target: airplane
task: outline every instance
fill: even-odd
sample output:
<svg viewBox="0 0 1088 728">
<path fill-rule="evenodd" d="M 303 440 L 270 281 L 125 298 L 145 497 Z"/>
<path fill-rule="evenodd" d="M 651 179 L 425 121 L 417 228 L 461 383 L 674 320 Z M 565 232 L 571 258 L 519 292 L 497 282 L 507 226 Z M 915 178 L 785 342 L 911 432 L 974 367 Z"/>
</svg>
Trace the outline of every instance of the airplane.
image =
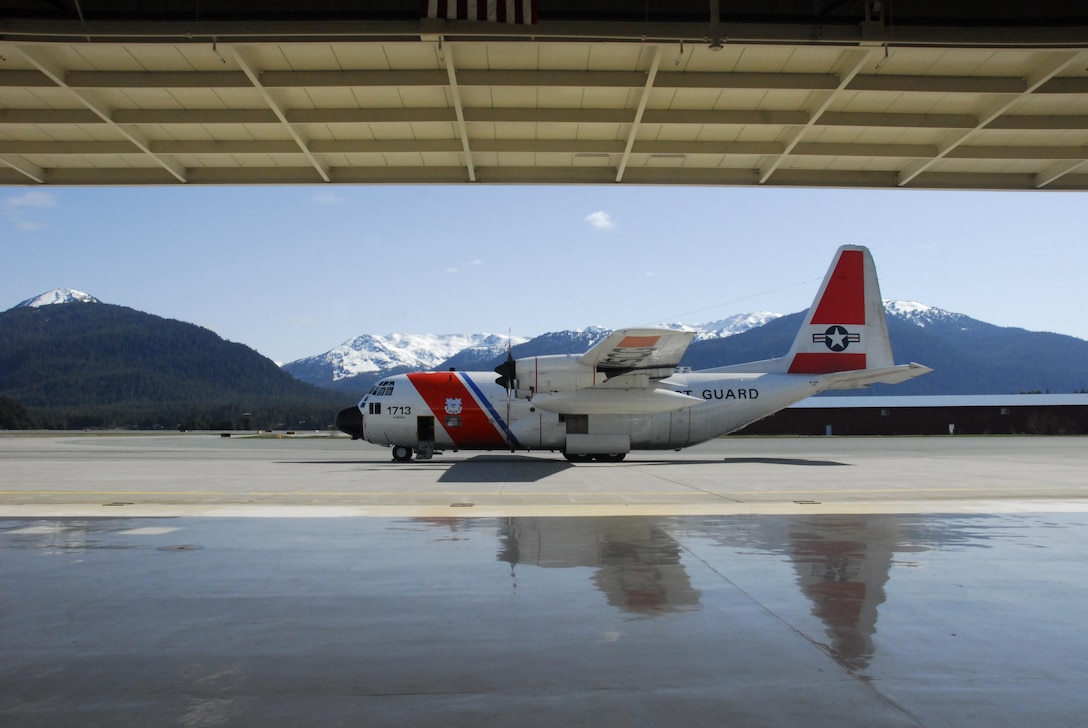
<svg viewBox="0 0 1088 728">
<path fill-rule="evenodd" d="M 732 432 L 824 390 L 863 388 L 875 383 L 900 383 L 933 370 L 921 364 L 894 365 L 874 261 L 867 247 L 840 246 L 788 354 L 780 358 L 695 371 L 678 366 L 695 332 L 661 328 L 629 328 L 615 331 L 584 353 L 514 358 L 508 351 L 507 360 L 492 372 L 415 372 L 382 378 L 358 404 L 338 412 L 336 426 L 354 439 L 391 447 L 394 461 L 427 460 L 443 450 L 560 451 L 569 462 L 619 462 L 632 450 L 679 450 Z"/>
</svg>

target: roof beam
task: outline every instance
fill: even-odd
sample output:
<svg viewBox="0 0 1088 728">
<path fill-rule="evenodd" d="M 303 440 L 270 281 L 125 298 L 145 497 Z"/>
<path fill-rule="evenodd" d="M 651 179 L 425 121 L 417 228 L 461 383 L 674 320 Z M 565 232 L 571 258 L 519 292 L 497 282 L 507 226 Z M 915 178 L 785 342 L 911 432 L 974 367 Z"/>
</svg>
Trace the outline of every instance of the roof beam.
<svg viewBox="0 0 1088 728">
<path fill-rule="evenodd" d="M 302 153 L 297 143 L 293 140 L 235 140 L 223 141 L 201 140 L 192 141 L 186 140 L 161 140 L 151 142 L 152 151 L 164 154 L 230 154 L 235 155 L 258 154 L 298 154 Z"/>
<path fill-rule="evenodd" d="M 247 88 L 251 85 L 245 73 L 234 71 L 189 71 L 173 72 L 151 71 L 68 71 L 65 76 L 65 83 L 68 87 L 81 89 L 124 88 L 140 89 L 175 88 Z"/>
<path fill-rule="evenodd" d="M 936 147 L 928 145 L 841 143 L 798 143 L 793 150 L 793 154 L 800 156 L 859 157 L 888 158 L 927 158 L 936 153 Z"/>
<path fill-rule="evenodd" d="M 435 47 L 440 61 L 445 67 L 452 101 L 456 117 L 456 126 L 462 145 L 469 182 L 476 182 L 476 174 L 463 106 L 460 95 L 458 75 L 454 63 L 452 46 L 444 54 L 441 37 Z"/>
<path fill-rule="evenodd" d="M 268 88 L 348 87 L 377 87 L 424 86 L 445 87 L 448 82 L 447 72 L 439 70 L 339 70 L 335 71 L 265 71 L 261 73 L 261 84 Z"/>
<path fill-rule="evenodd" d="M 964 144 L 976 136 L 993 121 L 1026 100 L 1029 95 L 1044 84 L 1075 63 L 1083 64 L 1088 57 L 1088 51 L 1054 51 L 1037 54 L 1035 67 L 1026 75 L 1024 88 L 1020 93 L 1002 98 L 1001 95 L 978 115 L 978 122 L 973 128 L 953 133 L 943 141 L 937 154 L 927 160 L 920 160 L 900 172 L 897 184 L 901 187 L 909 184 L 918 176 L 946 157 L 959 146 Z"/>
<path fill-rule="evenodd" d="M 950 151 L 944 156 L 950 159 L 1027 160 L 1082 160 L 1088 158 L 1088 147 L 1078 146 L 997 146 L 975 145 L 962 145 Z"/>
<path fill-rule="evenodd" d="M 46 180 L 45 171 L 41 168 L 16 155 L 9 155 L 0 153 L 0 165 L 3 165 L 17 172 L 33 182 L 40 184 L 44 184 Z"/>
<path fill-rule="evenodd" d="M 392 123 L 397 124 L 423 122 L 457 122 L 456 110 L 447 108 L 405 108 L 401 107 L 385 108 L 362 108 L 288 109 L 286 113 L 288 121 L 295 124 L 309 123 L 318 124 L 359 124 Z"/>
<path fill-rule="evenodd" d="M 517 108 L 465 107 L 464 114 L 466 121 L 473 122 L 530 123 L 564 123 L 587 124 L 595 123 L 612 124 L 625 124 L 633 122 L 635 114 L 633 110 L 625 109 L 539 108 Z"/>
<path fill-rule="evenodd" d="M 632 150 L 632 154 L 677 155 L 685 156 L 698 155 L 772 155 L 781 153 L 784 147 L 781 142 L 732 141 L 684 142 L 672 141 L 637 140 Z"/>
<path fill-rule="evenodd" d="M 727 125 L 803 125 L 808 123 L 811 118 L 810 114 L 804 111 L 782 110 L 710 110 L 688 109 L 647 109 L 643 116 L 642 123 L 665 124 Z"/>
<path fill-rule="evenodd" d="M 622 182 L 625 171 L 630 159 L 633 147 L 636 140 L 641 120 L 646 108 L 657 75 L 662 53 L 662 45 L 654 45 L 653 54 L 649 71 L 645 76 L 644 87 L 636 110 L 634 119 L 630 126 L 625 147 L 617 167 L 615 182 Z"/>
<path fill-rule="evenodd" d="M 665 71 L 660 73 L 654 86 L 664 89 L 774 89 L 808 90 L 835 89 L 838 85 L 838 78 L 832 74 L 727 72 Z"/>
<path fill-rule="evenodd" d="M 0 73 L 0 88 L 32 88 L 55 87 L 57 84 L 47 75 L 37 70 L 2 70 Z"/>
<path fill-rule="evenodd" d="M 438 70 L 411 69 L 407 70 L 353 70 L 265 71 L 260 74 L 261 85 L 267 88 L 427 86 L 445 86 L 447 75 Z M 847 90 L 925 93 L 1020 94 L 1027 90 L 1027 79 L 1014 76 L 948 76 L 917 74 L 858 74 L 847 86 Z M 242 71 L 69 71 L 64 82 L 73 88 L 247 88 L 252 84 Z M 664 89 L 764 89 L 831 90 L 840 86 L 836 74 L 803 73 L 662 71 L 654 86 Z M 462 86 L 559 86 L 637 88 L 642 85 L 643 74 L 635 71 L 507 70 L 461 70 L 459 82 Z M 33 70 L 0 70 L 0 87 L 52 87 L 57 84 L 47 75 Z M 1088 93 L 1088 77 L 1052 78 L 1032 90 L 1038 94 Z"/>
<path fill-rule="evenodd" d="M 269 109 L 115 109 L 112 115 L 113 122 L 121 124 L 192 124 L 196 125 L 211 124 L 233 125 L 238 124 L 275 124 L 280 123 L 274 112 Z"/>
<path fill-rule="evenodd" d="M 185 170 L 174 162 L 154 154 L 149 147 L 148 140 L 131 128 L 115 123 L 111 117 L 110 109 L 83 90 L 70 87 L 65 80 L 66 73 L 53 59 L 49 58 L 41 47 L 28 47 L 18 44 L 13 47 L 19 55 L 39 71 L 47 76 L 55 85 L 65 89 L 69 94 L 73 96 L 85 107 L 106 123 L 120 136 L 125 137 L 157 165 L 165 170 L 179 182 L 185 183 L 187 179 Z"/>
<path fill-rule="evenodd" d="M 287 109 L 284 113 L 290 124 L 395 124 L 425 122 L 457 122 L 454 109 L 422 107 L 412 108 L 389 108 Z M 806 111 L 770 110 L 646 109 L 640 122 L 644 124 L 739 125 L 800 126 L 808 123 L 812 116 Z M 466 122 L 606 124 L 628 124 L 634 121 L 634 109 L 501 108 L 465 107 L 463 113 Z M 115 109 L 109 119 L 115 124 L 193 124 L 281 124 L 272 109 Z M 922 114 L 871 112 L 826 112 L 815 122 L 815 126 L 952 129 L 975 129 L 979 117 L 967 114 Z M 88 109 L 17 109 L 0 109 L 0 124 L 51 125 L 89 125 L 110 123 Z M 985 128 L 989 130 L 1082 130 L 1088 127 L 1088 115 L 1005 115 L 995 119 Z"/>
<path fill-rule="evenodd" d="M 0 154 L 23 155 L 109 155 L 130 154 L 141 155 L 145 152 L 129 141 L 124 140 L 112 141 L 84 140 L 74 141 L 62 141 L 58 140 L 42 141 L 0 141 Z"/>
<path fill-rule="evenodd" d="M 1035 189 L 1041 189 L 1050 185 L 1054 182 L 1065 176 L 1088 166 L 1088 159 L 1082 159 L 1074 161 L 1063 161 L 1053 165 L 1035 176 L 1034 185 Z"/>
<path fill-rule="evenodd" d="M 838 81 L 834 89 L 812 93 L 811 99 L 815 102 L 809 113 L 810 117 L 806 124 L 799 127 L 786 144 L 782 153 L 760 170 L 759 184 L 765 184 L 797 146 L 805 135 L 818 121 L 834 100 L 837 94 L 844 90 L 861 70 L 877 53 L 878 48 L 861 48 L 844 51 L 836 66 Z"/>
<path fill-rule="evenodd" d="M 848 86 L 849 91 L 875 91 L 946 94 L 951 93 L 992 94 L 997 93 L 1024 93 L 1026 86 L 1025 79 L 1016 77 L 912 75 L 858 74 Z"/>
<path fill-rule="evenodd" d="M 990 122 L 986 128 L 990 130 L 1075 130 L 1082 131 L 1088 127 L 1088 115 L 1003 115 Z"/>
<path fill-rule="evenodd" d="M 280 122 L 283 128 L 292 139 L 298 151 L 302 152 L 311 165 L 318 173 L 324 182 L 331 182 L 329 167 L 313 154 L 305 141 L 288 121 L 284 111 L 268 91 L 261 84 L 260 76 L 250 61 L 245 58 L 246 54 L 244 50 L 234 45 L 229 45 L 227 51 L 260 95 L 266 104 Z"/>
<path fill-rule="evenodd" d="M 243 155 L 300 154 L 301 150 L 293 140 L 158 140 L 149 142 L 150 150 L 159 155 L 203 155 L 220 154 Z M 340 139 L 311 141 L 308 146 L 313 154 L 350 153 L 422 153 L 463 152 L 464 146 L 460 139 L 404 139 Z M 594 140 L 558 139 L 554 140 L 469 138 L 470 147 L 480 152 L 571 153 L 623 154 L 626 150 L 626 142 L 615 140 Z M 636 140 L 630 154 L 699 155 L 779 155 L 786 146 L 780 142 L 734 141 L 711 141 L 703 142 Z M 129 141 L 72 140 L 68 141 L 0 141 L 0 155 L 43 155 L 110 156 L 144 153 Z M 1006 160 L 1058 160 L 1072 163 L 1073 169 L 1088 158 L 1088 146 L 972 146 L 965 145 L 947 154 L 949 159 Z M 799 156 L 898 158 L 929 159 L 937 153 L 937 147 L 928 145 L 836 143 L 798 143 L 792 153 Z"/>
<path fill-rule="evenodd" d="M 39 125 L 65 124 L 84 125 L 105 124 L 109 122 L 98 114 L 88 108 L 68 109 L 33 108 L 35 109 L 0 109 L 0 124 L 16 124 Z"/>
<path fill-rule="evenodd" d="M 979 123 L 975 116 L 968 114 L 891 113 L 877 112 L 837 112 L 827 111 L 814 123 L 818 126 L 915 128 L 938 128 L 942 129 L 973 128 Z"/>
<path fill-rule="evenodd" d="M 311 148 L 315 153 L 328 154 L 349 154 L 372 153 L 376 154 L 395 153 L 415 153 L 464 152 L 464 141 L 457 139 L 399 139 L 383 140 L 361 139 L 349 139 L 347 140 L 315 140 L 311 142 Z"/>
</svg>

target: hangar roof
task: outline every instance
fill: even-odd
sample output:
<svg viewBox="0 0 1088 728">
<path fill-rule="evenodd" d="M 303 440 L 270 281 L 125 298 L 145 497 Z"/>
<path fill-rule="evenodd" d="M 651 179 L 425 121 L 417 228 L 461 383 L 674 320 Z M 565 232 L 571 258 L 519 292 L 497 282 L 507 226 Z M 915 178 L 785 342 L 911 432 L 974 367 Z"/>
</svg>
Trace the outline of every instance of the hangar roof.
<svg viewBox="0 0 1088 728">
<path fill-rule="evenodd" d="M 0 0 L 0 184 L 61 185 L 391 183 L 595 183 L 907 188 L 1088 189 L 1088 11 L 1081 2 L 918 2 L 894 16 L 890 0 L 779 0 L 705 1 L 524 0 L 524 24 L 426 17 L 456 12 L 457 0 L 434 0 L 203 2 Z"/>
</svg>

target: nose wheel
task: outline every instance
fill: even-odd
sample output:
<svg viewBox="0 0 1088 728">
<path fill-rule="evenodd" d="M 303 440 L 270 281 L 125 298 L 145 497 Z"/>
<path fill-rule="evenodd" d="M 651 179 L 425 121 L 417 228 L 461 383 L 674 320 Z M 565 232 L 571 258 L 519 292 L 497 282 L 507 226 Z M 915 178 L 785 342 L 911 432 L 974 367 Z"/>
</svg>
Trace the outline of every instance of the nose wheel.
<svg viewBox="0 0 1088 728">
<path fill-rule="evenodd" d="M 412 449 L 406 446 L 394 446 L 392 452 L 393 460 L 397 462 L 406 462 L 411 460 L 413 453 Z"/>
</svg>

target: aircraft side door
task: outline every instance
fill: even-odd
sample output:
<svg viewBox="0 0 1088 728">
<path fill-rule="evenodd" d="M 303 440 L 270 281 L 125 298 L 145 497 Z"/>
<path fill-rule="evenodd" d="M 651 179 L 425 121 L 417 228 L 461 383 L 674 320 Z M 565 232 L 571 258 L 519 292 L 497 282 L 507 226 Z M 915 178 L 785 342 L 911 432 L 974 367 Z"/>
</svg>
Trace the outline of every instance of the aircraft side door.
<svg viewBox="0 0 1088 728">
<path fill-rule="evenodd" d="M 680 444 L 689 442 L 691 433 L 690 425 L 691 415 L 691 408 L 687 407 L 670 412 L 669 431 L 669 443 Z"/>
<path fill-rule="evenodd" d="M 417 416 L 417 452 L 422 460 L 429 457 L 433 454 L 435 445 L 435 416 Z"/>
</svg>

